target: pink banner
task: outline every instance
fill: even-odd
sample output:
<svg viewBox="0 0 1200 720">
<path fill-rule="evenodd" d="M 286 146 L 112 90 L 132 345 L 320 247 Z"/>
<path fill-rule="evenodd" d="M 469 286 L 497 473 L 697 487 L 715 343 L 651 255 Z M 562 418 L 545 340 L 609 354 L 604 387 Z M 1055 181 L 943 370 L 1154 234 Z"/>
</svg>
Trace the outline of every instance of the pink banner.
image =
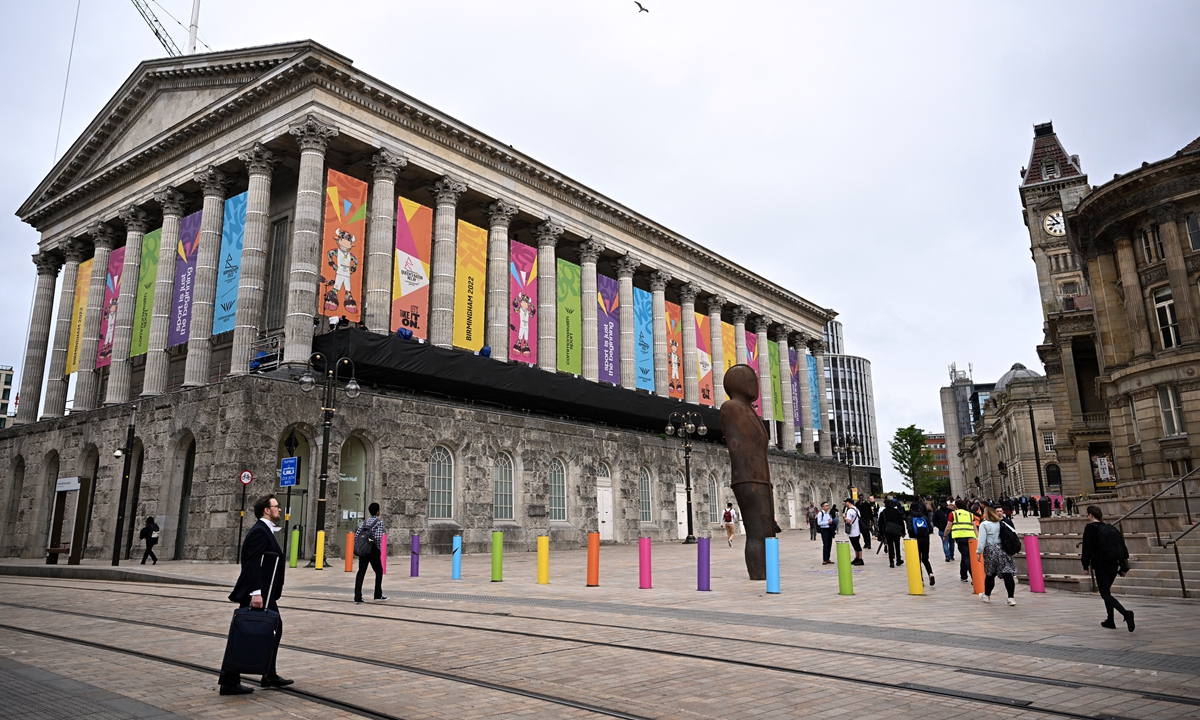
<svg viewBox="0 0 1200 720">
<path fill-rule="evenodd" d="M 754 370 L 756 377 L 759 375 L 759 367 L 757 343 L 758 337 L 755 333 L 750 332 L 746 332 L 745 337 L 747 356 L 747 364 Z M 753 405 L 756 412 L 761 418 L 762 414 L 760 397 L 754 401 Z"/>
<path fill-rule="evenodd" d="M 121 280 L 126 248 L 122 246 L 110 252 L 104 296 L 101 312 L 100 337 L 95 368 L 110 366 L 113 346 L 113 338 Z"/>
<path fill-rule="evenodd" d="M 537 322 L 536 311 L 538 300 L 537 275 L 537 249 L 511 240 L 510 245 L 510 271 L 509 275 L 510 289 L 509 295 L 510 303 L 510 348 L 509 355 L 510 359 L 531 364 L 537 363 Z"/>
</svg>

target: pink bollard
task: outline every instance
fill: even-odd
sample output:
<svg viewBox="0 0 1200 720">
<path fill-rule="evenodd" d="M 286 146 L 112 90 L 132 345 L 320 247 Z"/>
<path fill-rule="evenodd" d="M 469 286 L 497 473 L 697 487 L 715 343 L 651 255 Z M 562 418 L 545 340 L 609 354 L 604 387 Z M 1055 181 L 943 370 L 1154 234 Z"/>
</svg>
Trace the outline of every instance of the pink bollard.
<svg viewBox="0 0 1200 720">
<path fill-rule="evenodd" d="M 639 538 L 639 568 L 640 572 L 639 589 L 651 589 L 652 585 L 651 576 L 651 539 L 647 537 Z"/>
<path fill-rule="evenodd" d="M 387 570 L 387 535 L 384 533 L 381 540 L 381 557 L 382 573 L 386 576 Z"/>
<path fill-rule="evenodd" d="M 1040 553 L 1038 535 L 1028 534 L 1024 536 L 1024 545 L 1030 589 L 1033 593 L 1045 593 L 1045 584 Z"/>
</svg>

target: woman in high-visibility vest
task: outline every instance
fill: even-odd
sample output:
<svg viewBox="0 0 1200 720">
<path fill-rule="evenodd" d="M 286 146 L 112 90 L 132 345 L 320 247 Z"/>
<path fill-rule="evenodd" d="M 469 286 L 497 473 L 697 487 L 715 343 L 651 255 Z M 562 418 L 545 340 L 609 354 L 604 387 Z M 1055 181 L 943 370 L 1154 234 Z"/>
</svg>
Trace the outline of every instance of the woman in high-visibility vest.
<svg viewBox="0 0 1200 720">
<path fill-rule="evenodd" d="M 969 540 L 977 535 L 972 513 L 967 508 L 967 501 L 959 499 L 955 504 L 956 508 L 951 515 L 949 521 L 950 525 L 949 532 L 950 537 L 957 547 L 960 557 L 960 578 L 962 582 L 968 582 L 971 571 L 971 561 L 969 545 Z"/>
</svg>

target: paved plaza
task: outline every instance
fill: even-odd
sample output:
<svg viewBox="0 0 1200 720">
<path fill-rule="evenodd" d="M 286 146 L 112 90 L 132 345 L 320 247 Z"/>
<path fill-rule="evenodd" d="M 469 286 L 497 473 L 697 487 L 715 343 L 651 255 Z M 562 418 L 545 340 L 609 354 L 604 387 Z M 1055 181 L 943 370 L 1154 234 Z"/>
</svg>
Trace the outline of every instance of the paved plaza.
<svg viewBox="0 0 1200 720">
<path fill-rule="evenodd" d="M 820 566 L 820 544 L 799 529 L 781 535 L 782 593 L 768 596 L 764 584 L 745 579 L 741 535 L 730 549 L 720 537 L 712 545 L 712 592 L 696 592 L 696 547 L 661 543 L 653 545 L 653 589 L 639 590 L 636 545 L 602 547 L 600 587 L 585 588 L 585 552 L 555 552 L 551 560 L 551 584 L 537 585 L 535 554 L 506 554 L 503 583 L 491 583 L 488 555 L 465 556 L 460 581 L 452 580 L 449 556 L 422 556 L 419 578 L 410 578 L 408 556 L 391 558 L 385 583 L 386 603 L 352 603 L 353 578 L 336 558 L 322 571 L 300 567 L 289 572 L 281 609 L 286 627 L 279 671 L 297 682 L 289 691 L 260 690 L 247 697 L 220 697 L 215 686 L 232 606 L 224 598 L 238 571 L 233 565 L 160 562 L 158 566 L 121 565 L 161 580 L 188 579 L 207 586 L 0 575 L 0 672 L 5 678 L 3 717 L 422 718 L 525 717 L 723 718 L 846 717 L 1030 717 L 1153 718 L 1200 717 L 1200 603 L 1158 598 L 1128 598 L 1139 624 L 1136 632 L 1102 630 L 1103 604 L 1097 595 L 1054 591 L 1036 595 L 1019 585 L 1016 606 L 980 602 L 934 546 L 935 586 L 910 597 L 903 568 L 889 569 L 885 554 L 866 553 L 867 565 L 854 573 L 855 596 L 839 596 L 836 570 Z M 72 692 L 77 705 L 47 703 L 40 687 Z M 108 564 L 91 562 L 81 568 L 100 573 Z M 29 570 L 46 566 L 5 561 Z"/>
</svg>

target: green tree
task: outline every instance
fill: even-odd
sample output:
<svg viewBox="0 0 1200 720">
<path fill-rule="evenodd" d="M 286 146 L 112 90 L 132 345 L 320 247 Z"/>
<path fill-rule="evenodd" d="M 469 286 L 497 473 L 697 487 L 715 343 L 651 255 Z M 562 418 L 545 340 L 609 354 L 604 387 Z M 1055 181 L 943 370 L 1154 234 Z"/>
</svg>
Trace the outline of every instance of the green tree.
<svg viewBox="0 0 1200 720">
<path fill-rule="evenodd" d="M 938 494 L 949 490 L 941 488 L 944 484 L 937 475 L 934 463 L 934 457 L 926 442 L 926 436 L 923 430 L 911 425 L 905 428 L 898 428 L 890 444 L 894 469 L 904 477 L 904 485 L 915 494 L 920 495 Z"/>
</svg>

